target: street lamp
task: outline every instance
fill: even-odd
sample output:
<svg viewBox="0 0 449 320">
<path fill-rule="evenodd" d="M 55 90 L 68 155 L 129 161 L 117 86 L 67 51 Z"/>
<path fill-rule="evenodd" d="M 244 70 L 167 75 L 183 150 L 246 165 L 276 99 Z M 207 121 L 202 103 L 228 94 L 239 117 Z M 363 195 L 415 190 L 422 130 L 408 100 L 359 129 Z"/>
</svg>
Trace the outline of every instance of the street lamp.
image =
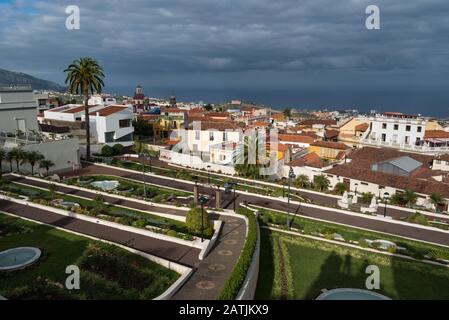
<svg viewBox="0 0 449 320">
<path fill-rule="evenodd" d="M 355 195 L 357 198 L 357 195 L 358 183 L 355 183 Z"/>
<path fill-rule="evenodd" d="M 291 180 L 295 178 L 295 176 L 294 171 L 292 167 L 290 167 L 288 178 L 288 194 L 287 196 L 288 200 L 288 204 L 287 227 L 290 228 L 290 202 L 291 184 Z"/>
<path fill-rule="evenodd" d="M 204 240 L 204 205 L 207 203 L 208 199 L 203 195 L 202 194 L 199 198 L 199 202 L 201 206 L 201 242 L 205 241 Z"/>
<path fill-rule="evenodd" d="M 208 184 L 210 185 L 211 184 L 210 179 L 210 172 L 211 166 L 209 165 L 207 166 L 208 172 Z"/>
<path fill-rule="evenodd" d="M 286 178 L 284 177 L 282 177 L 282 190 L 283 194 L 282 197 L 285 198 L 285 182 Z"/>
<path fill-rule="evenodd" d="M 384 194 L 384 200 L 385 204 L 384 211 L 384 218 L 386 217 L 387 203 L 388 200 L 390 195 L 388 194 L 390 193 L 386 192 Z"/>
<path fill-rule="evenodd" d="M 152 170 L 152 156 L 150 155 L 148 155 L 149 165 L 149 171 L 151 174 Z"/>
</svg>

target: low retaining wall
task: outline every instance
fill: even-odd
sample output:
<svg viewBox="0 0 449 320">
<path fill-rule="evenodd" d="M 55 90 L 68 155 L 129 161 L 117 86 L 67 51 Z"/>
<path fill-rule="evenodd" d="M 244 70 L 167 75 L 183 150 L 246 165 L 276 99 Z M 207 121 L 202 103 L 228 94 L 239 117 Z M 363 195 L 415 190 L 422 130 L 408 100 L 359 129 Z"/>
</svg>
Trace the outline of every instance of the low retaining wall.
<svg viewBox="0 0 449 320">
<path fill-rule="evenodd" d="M 256 246 L 253 255 L 251 264 L 247 272 L 245 280 L 235 300 L 252 300 L 254 299 L 257 286 L 259 272 L 260 252 L 260 231 L 259 226 L 256 220 L 257 228 L 257 237 Z M 248 236 L 249 224 L 248 218 L 244 217 L 246 221 L 247 226 L 246 233 Z M 244 205 L 240 204 L 241 206 L 246 208 L 254 212 L 258 211 Z"/>
<path fill-rule="evenodd" d="M 207 246 L 203 247 L 203 248 L 199 255 L 199 259 L 202 260 L 207 256 L 212 249 L 216 242 L 218 238 L 221 231 L 223 225 L 223 221 L 219 220 L 218 220 L 214 222 L 214 229 L 215 231 L 211 239 L 209 240 L 205 240 L 209 242 L 208 243 Z"/>
</svg>

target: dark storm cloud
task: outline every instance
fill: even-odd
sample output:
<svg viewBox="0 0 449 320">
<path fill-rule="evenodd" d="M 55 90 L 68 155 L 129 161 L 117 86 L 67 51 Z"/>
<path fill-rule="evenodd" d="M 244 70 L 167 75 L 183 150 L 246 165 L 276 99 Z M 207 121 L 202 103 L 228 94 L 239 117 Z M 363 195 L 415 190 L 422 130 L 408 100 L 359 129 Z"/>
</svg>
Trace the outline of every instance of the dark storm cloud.
<svg viewBox="0 0 449 320">
<path fill-rule="evenodd" d="M 27 72 L 60 81 L 64 78 L 61 71 L 74 58 L 87 55 L 100 59 L 113 83 L 119 84 L 123 79 L 131 81 L 150 79 L 161 83 L 189 79 L 211 83 L 218 77 L 225 83 L 238 81 L 259 83 L 261 74 L 269 75 L 275 81 L 291 82 L 299 74 L 305 74 L 317 80 L 332 74 L 331 78 L 356 76 L 364 72 L 381 78 L 382 71 L 405 76 L 411 71 L 427 73 L 434 68 L 438 73 L 449 68 L 449 46 L 446 38 L 449 33 L 449 2 L 445 0 L 380 0 L 376 1 L 352 0 L 335 1 L 331 0 L 175 0 L 153 1 L 134 0 L 86 1 L 35 1 L 22 0 L 0 3 L 0 67 Z M 81 10 L 81 31 L 69 31 L 65 29 L 65 6 L 77 4 Z M 377 4 L 381 10 L 381 30 L 369 31 L 365 29 L 365 8 L 370 4 Z M 233 77 L 234 73 L 245 77 Z M 428 79 L 435 79 L 435 75 L 430 75 Z"/>
</svg>

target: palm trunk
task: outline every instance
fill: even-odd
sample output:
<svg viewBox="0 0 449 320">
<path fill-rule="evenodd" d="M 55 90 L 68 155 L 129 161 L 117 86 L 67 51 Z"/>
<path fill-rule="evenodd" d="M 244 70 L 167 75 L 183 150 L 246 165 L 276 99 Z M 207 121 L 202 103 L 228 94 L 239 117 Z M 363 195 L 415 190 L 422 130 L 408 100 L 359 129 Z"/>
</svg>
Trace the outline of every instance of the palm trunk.
<svg viewBox="0 0 449 320">
<path fill-rule="evenodd" d="M 34 164 L 30 164 L 31 166 L 31 175 L 34 176 Z"/>
<path fill-rule="evenodd" d="M 86 160 L 89 161 L 90 161 L 90 125 L 89 114 L 88 99 L 88 95 L 85 95 L 85 116 L 86 134 Z"/>
<path fill-rule="evenodd" d="M 19 165 L 19 161 L 16 160 L 16 163 L 17 173 L 20 173 Z"/>
</svg>

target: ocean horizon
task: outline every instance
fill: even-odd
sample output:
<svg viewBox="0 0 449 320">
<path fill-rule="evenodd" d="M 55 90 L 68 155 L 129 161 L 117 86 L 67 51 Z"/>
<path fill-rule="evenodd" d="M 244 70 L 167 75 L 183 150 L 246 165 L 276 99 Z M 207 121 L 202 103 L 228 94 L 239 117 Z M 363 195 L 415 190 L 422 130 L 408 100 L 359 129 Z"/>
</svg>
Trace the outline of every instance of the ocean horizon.
<svg viewBox="0 0 449 320">
<path fill-rule="evenodd" d="M 245 101 L 249 101 L 271 107 L 280 111 L 286 107 L 304 110 L 315 110 L 319 109 L 338 110 L 356 109 L 362 112 L 368 112 L 375 110 L 383 112 L 387 111 L 402 112 L 407 114 L 422 115 L 428 117 L 449 118 L 449 95 L 446 88 L 376 89 L 350 89 L 340 88 L 326 89 L 306 88 L 302 87 L 298 88 L 202 88 L 177 87 L 173 88 L 147 86 L 143 84 L 144 92 L 147 96 L 167 99 L 172 95 L 176 96 L 177 101 L 189 102 L 220 103 L 236 99 Z M 105 92 L 113 94 L 132 96 L 135 88 L 130 86 L 110 86 L 105 88 Z"/>
</svg>

